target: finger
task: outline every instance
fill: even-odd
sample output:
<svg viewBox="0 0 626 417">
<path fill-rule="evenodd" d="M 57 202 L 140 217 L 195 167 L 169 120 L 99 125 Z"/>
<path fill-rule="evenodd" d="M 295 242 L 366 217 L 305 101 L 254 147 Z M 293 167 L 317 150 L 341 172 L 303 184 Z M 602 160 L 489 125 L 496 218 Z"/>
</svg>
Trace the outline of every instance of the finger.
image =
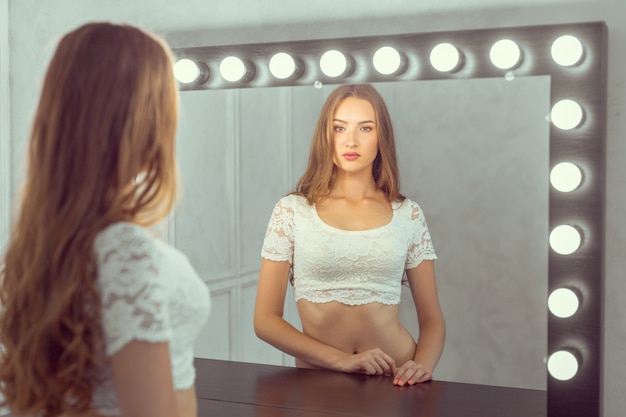
<svg viewBox="0 0 626 417">
<path fill-rule="evenodd" d="M 403 373 L 400 375 L 396 375 L 394 378 L 394 384 L 396 385 L 403 386 L 408 383 L 409 380 L 411 380 L 411 376 L 408 375 L 410 374 Z"/>
<path fill-rule="evenodd" d="M 413 385 L 418 383 L 422 383 L 428 381 L 432 379 L 432 374 L 422 368 L 420 368 L 415 374 L 412 378 L 408 379 L 407 383 L 410 385 Z"/>
<path fill-rule="evenodd" d="M 383 371 L 374 358 L 367 358 L 367 361 L 364 363 L 363 368 L 365 369 L 365 373 L 368 375 L 378 375 L 383 373 Z"/>
<path fill-rule="evenodd" d="M 376 357 L 372 358 L 372 367 L 373 367 L 375 371 L 374 375 L 382 375 L 385 371 L 385 366 L 386 366 L 385 362 Z"/>
<path fill-rule="evenodd" d="M 403 386 L 408 380 L 412 374 L 407 373 L 407 369 L 402 369 L 398 372 L 396 372 L 396 374 L 394 378 L 394 385 L 396 385 Z"/>
<path fill-rule="evenodd" d="M 400 367 L 396 373 L 394 383 L 398 385 L 402 385 L 407 384 L 412 385 L 419 382 L 423 382 L 431 378 L 429 373 L 420 365 L 412 361 L 408 361 L 401 367 Z"/>
<path fill-rule="evenodd" d="M 418 382 L 422 377 L 426 371 L 423 368 L 419 367 L 417 368 L 412 368 L 411 371 L 413 371 L 406 374 L 408 374 L 406 378 L 407 384 L 412 385 Z"/>
<path fill-rule="evenodd" d="M 395 379 L 404 381 L 405 383 L 409 379 L 414 376 L 416 370 L 417 369 L 406 364 L 401 367 L 397 369 L 395 375 Z"/>
<path fill-rule="evenodd" d="M 432 379 L 432 374 L 429 372 L 425 372 L 419 379 L 420 380 L 416 381 L 420 383 L 428 381 Z"/>
<path fill-rule="evenodd" d="M 396 370 L 396 364 L 394 359 L 389 355 L 382 351 L 381 352 L 381 356 L 384 361 L 389 368 L 390 371 L 395 374 Z"/>
<path fill-rule="evenodd" d="M 393 383 L 395 385 L 399 386 L 403 386 L 408 382 L 402 378 L 395 377 Z"/>
<path fill-rule="evenodd" d="M 381 370 L 381 374 L 390 374 L 392 371 L 393 364 L 391 364 L 382 356 L 375 356 L 374 359 L 376 363 Z"/>
</svg>

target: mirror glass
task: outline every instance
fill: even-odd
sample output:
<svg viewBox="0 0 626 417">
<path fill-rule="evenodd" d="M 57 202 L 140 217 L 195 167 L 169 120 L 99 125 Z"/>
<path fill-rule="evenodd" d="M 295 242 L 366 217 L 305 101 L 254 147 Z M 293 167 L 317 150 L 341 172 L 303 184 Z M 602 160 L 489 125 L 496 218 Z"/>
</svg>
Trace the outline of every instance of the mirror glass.
<svg viewBox="0 0 626 417">
<path fill-rule="evenodd" d="M 474 79 L 375 83 L 388 106 L 393 121 L 400 167 L 402 193 L 418 202 L 425 213 L 438 257 L 436 270 L 441 302 L 447 324 L 447 343 L 434 377 L 441 380 L 536 389 L 546 389 L 545 355 L 547 343 L 547 259 L 549 163 L 549 76 L 533 77 Z M 177 147 L 184 187 L 183 198 L 170 227 L 170 238 L 189 258 L 211 289 L 213 301 L 212 315 L 195 349 L 198 357 L 276 364 L 293 365 L 293 360 L 256 338 L 251 325 L 262 241 L 274 203 L 292 189 L 305 168 L 312 133 L 324 100 L 335 85 L 320 87 L 280 87 L 182 92 Z M 413 303 L 406 287 L 401 304 L 401 320 L 416 337 L 418 330 Z M 286 297 L 285 317 L 299 327 L 291 288 Z"/>
</svg>

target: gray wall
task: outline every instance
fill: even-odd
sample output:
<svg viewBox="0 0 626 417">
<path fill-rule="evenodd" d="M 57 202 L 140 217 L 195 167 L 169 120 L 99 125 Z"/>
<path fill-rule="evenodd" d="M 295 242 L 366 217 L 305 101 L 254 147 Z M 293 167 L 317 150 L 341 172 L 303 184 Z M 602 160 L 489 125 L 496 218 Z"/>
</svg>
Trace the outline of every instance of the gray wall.
<svg viewBox="0 0 626 417">
<path fill-rule="evenodd" d="M 622 191 L 626 170 L 626 143 L 622 140 L 626 122 L 623 116 L 626 112 L 626 54 L 622 53 L 626 40 L 626 3 L 619 1 L 538 2 L 534 1 L 510 0 L 507 7 L 493 8 L 488 4 L 504 4 L 504 2 L 482 2 L 488 7 L 474 7 L 468 2 L 457 0 L 433 2 L 424 13 L 418 13 L 404 2 L 373 2 L 372 7 L 361 7 L 351 1 L 352 9 L 333 1 L 304 4 L 292 2 L 274 2 L 276 9 L 264 11 L 252 2 L 245 7 L 244 2 L 226 3 L 211 10 L 215 2 L 169 2 L 152 0 L 99 2 L 60 0 L 53 2 L 22 0 L 9 3 L 10 109 L 10 138 L 0 138 L 11 143 L 11 183 L 16 183 L 24 152 L 28 129 L 37 99 L 38 86 L 55 38 L 67 30 L 88 20 L 123 20 L 165 33 L 173 46 L 183 46 L 190 42 L 189 29 L 197 29 L 193 42 L 211 44 L 226 44 L 295 39 L 386 34 L 408 32 L 450 30 L 602 20 L 609 26 L 608 133 L 607 156 L 606 263 L 604 346 L 604 416 L 620 416 L 626 408 L 626 325 L 626 281 L 622 275 L 626 265 L 626 223 L 622 221 L 626 208 L 626 195 Z M 206 17 L 206 25 L 189 26 L 184 20 L 185 16 L 195 14 Z M 6 87 L 5 81 L 0 79 L 1 93 Z M 439 9 L 435 4 L 447 6 L 448 10 Z M 230 4 L 242 6 L 243 10 L 237 10 Z M 0 124 L 7 124 L 8 120 L 0 120 Z M 348 20 L 357 17 L 361 20 Z"/>
</svg>

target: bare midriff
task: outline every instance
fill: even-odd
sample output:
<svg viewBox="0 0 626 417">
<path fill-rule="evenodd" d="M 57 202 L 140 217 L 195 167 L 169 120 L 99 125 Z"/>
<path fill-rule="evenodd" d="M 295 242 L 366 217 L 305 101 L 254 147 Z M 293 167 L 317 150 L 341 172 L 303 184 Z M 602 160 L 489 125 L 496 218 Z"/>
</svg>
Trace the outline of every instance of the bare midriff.
<svg viewBox="0 0 626 417">
<path fill-rule="evenodd" d="M 388 305 L 376 302 L 355 306 L 348 305 L 334 301 L 326 303 L 315 303 L 302 299 L 297 302 L 303 333 L 323 343 L 334 347 L 348 354 L 357 354 L 375 348 L 379 348 L 395 360 L 397 367 L 414 358 L 416 344 L 414 338 L 399 321 L 399 305 Z M 316 367 L 300 359 L 296 358 L 296 366 L 304 368 L 314 368 Z"/>
</svg>

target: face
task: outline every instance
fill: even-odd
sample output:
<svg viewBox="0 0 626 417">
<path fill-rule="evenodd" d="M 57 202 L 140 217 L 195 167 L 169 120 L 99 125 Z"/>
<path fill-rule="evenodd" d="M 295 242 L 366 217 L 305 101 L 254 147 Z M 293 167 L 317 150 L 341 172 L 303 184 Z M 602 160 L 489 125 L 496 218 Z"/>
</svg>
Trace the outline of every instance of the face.
<svg viewBox="0 0 626 417">
<path fill-rule="evenodd" d="M 378 153 L 378 140 L 376 126 L 376 115 L 372 105 L 368 100 L 352 97 L 348 97 L 342 101 L 336 110 L 333 119 L 334 162 L 338 169 L 350 173 L 357 173 L 366 170 L 371 173 L 373 163 Z"/>
</svg>

